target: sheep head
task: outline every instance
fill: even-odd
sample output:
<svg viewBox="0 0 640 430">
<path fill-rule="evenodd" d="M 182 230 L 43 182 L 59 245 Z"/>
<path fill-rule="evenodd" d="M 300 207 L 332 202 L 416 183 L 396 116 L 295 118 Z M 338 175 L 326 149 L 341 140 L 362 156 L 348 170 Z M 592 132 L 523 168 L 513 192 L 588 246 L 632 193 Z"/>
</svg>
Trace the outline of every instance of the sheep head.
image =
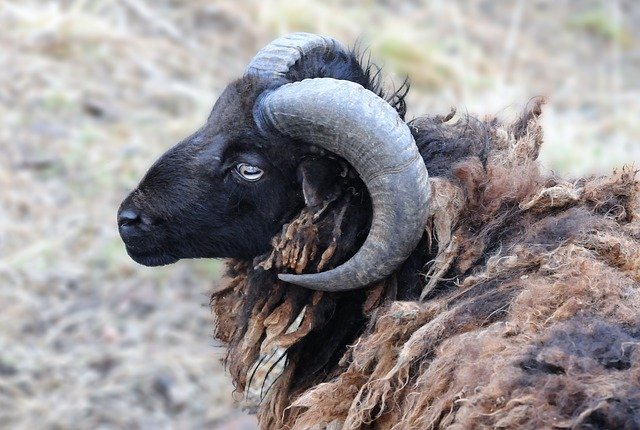
<svg viewBox="0 0 640 430">
<path fill-rule="evenodd" d="M 429 191 L 426 168 L 408 128 L 394 107 L 358 82 L 364 73 L 360 67 L 353 68 L 354 56 L 333 39 L 298 32 L 276 40 L 259 52 L 249 65 L 243 77 L 227 87 L 215 105 L 204 127 L 168 151 L 152 166 L 139 185 L 122 203 L 118 216 L 119 229 L 130 256 L 143 265 L 169 264 L 181 258 L 217 257 L 251 258 L 268 251 L 271 237 L 304 205 L 317 205 L 324 193 L 338 182 L 341 160 L 351 165 L 368 191 L 372 208 L 370 231 L 362 246 L 348 261 L 326 272 L 300 275 L 280 274 L 282 280 L 314 289 L 334 291 L 360 288 L 387 276 L 407 258 L 421 238 L 428 209 Z"/>
</svg>

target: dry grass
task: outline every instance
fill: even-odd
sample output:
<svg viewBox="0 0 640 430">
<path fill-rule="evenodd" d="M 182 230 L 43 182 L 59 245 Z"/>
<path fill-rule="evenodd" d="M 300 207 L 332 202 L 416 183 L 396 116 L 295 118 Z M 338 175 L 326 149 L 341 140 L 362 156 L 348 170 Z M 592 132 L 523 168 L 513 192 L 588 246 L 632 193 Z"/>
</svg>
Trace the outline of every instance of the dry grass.
<svg viewBox="0 0 640 430">
<path fill-rule="evenodd" d="M 219 270 L 215 261 L 183 262 L 163 269 L 145 269 L 129 261 L 118 239 L 114 219 L 118 203 L 158 154 L 202 123 L 224 84 L 240 74 L 251 55 L 274 36 L 296 29 L 326 33 L 348 42 L 360 38 L 398 83 L 404 73 L 411 75 L 410 114 L 446 112 L 451 105 L 479 114 L 501 111 L 510 116 L 533 96 L 543 94 L 551 98 L 545 114 L 546 146 L 542 155 L 548 167 L 570 174 L 609 170 L 613 166 L 640 160 L 640 86 L 640 30 L 633 24 L 640 19 L 640 6 L 633 1 L 517 1 L 497 3 L 468 1 L 358 2 L 335 0 L 325 2 L 196 0 L 185 3 L 168 0 L 4 0 L 0 5 L 0 286 L 0 428 L 214 428 L 237 416 L 231 401 L 231 388 L 217 359 L 223 355 L 211 338 L 210 317 L 205 302 Z"/>
</svg>

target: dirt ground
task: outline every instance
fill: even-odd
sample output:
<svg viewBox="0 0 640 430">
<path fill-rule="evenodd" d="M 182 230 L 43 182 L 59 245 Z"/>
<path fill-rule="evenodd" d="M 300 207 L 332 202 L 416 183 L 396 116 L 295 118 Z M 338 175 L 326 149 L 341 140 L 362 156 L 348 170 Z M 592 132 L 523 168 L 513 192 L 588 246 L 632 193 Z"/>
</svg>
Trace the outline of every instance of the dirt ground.
<svg viewBox="0 0 640 430">
<path fill-rule="evenodd" d="M 256 424 L 233 403 L 233 389 L 220 362 L 225 350 L 213 339 L 207 299 L 219 276 L 220 264 L 215 261 L 185 261 L 163 268 L 144 268 L 129 260 L 117 235 L 114 217 L 119 203 L 158 155 L 198 127 L 205 119 L 218 94 L 228 81 L 239 76 L 254 52 L 276 36 L 292 31 L 311 31 L 331 35 L 351 45 L 359 39 L 397 85 L 407 73 L 413 83 L 409 99 L 409 116 L 447 112 L 452 105 L 464 112 L 513 116 L 535 95 L 549 96 L 544 119 L 547 144 L 541 156 L 546 167 L 570 176 L 607 172 L 617 165 L 640 163 L 640 5 L 634 1 L 371 1 L 331 0 L 322 2 L 202 0 L 183 2 L 172 0 L 2 0 L 0 10 L 0 429 L 253 429 Z"/>
</svg>

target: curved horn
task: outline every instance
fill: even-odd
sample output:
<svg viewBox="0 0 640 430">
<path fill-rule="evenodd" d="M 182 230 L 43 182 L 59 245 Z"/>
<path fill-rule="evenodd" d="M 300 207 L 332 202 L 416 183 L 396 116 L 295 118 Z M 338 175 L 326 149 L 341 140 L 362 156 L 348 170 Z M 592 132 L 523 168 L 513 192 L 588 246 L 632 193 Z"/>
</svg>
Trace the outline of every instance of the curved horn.
<svg viewBox="0 0 640 430">
<path fill-rule="evenodd" d="M 254 118 L 259 127 L 272 127 L 284 135 L 324 148 L 346 159 L 359 174 L 367 187 L 373 204 L 373 215 L 371 229 L 363 245 L 351 259 L 334 269 L 320 273 L 299 275 L 279 274 L 281 280 L 317 290 L 338 291 L 357 289 L 388 276 L 409 256 L 422 236 L 426 222 L 430 192 L 427 170 L 407 126 L 390 105 L 373 93 L 356 83 L 328 78 L 319 78 L 288 84 L 265 94 L 258 100 L 254 109 Z"/>
<path fill-rule="evenodd" d="M 270 43 L 258 52 L 251 61 L 245 70 L 245 75 L 252 74 L 256 74 L 271 78 L 284 78 L 292 66 L 302 58 L 313 54 L 317 52 L 347 52 L 346 48 L 339 42 L 331 38 L 309 33 L 298 32 L 290 34 L 279 38 Z"/>
</svg>

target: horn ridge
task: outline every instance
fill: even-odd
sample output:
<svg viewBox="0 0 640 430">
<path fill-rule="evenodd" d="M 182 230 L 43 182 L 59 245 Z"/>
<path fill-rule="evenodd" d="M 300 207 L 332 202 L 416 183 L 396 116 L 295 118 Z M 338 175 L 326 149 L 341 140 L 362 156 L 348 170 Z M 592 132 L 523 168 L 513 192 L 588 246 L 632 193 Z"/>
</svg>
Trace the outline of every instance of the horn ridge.
<svg viewBox="0 0 640 430">
<path fill-rule="evenodd" d="M 318 52 L 342 52 L 347 53 L 348 51 L 340 42 L 330 37 L 318 35 L 310 33 L 299 32 L 289 34 L 281 37 L 275 40 L 260 50 L 253 58 L 245 70 L 245 75 L 256 75 L 272 79 L 286 79 L 289 71 L 302 59 Z"/>
<path fill-rule="evenodd" d="M 257 102 L 254 111 L 255 122 L 263 129 L 271 128 L 297 141 L 321 147 L 342 157 L 354 167 L 367 187 L 372 201 L 373 213 L 370 231 L 364 243 L 352 258 L 336 268 L 320 273 L 299 275 L 285 274 L 278 275 L 281 280 L 313 289 L 327 291 L 345 291 L 364 287 L 389 275 L 410 255 L 423 235 L 427 217 L 430 195 L 427 170 L 409 129 L 392 106 L 372 92 L 353 82 L 328 78 L 315 78 L 287 84 L 265 94 Z"/>
</svg>

